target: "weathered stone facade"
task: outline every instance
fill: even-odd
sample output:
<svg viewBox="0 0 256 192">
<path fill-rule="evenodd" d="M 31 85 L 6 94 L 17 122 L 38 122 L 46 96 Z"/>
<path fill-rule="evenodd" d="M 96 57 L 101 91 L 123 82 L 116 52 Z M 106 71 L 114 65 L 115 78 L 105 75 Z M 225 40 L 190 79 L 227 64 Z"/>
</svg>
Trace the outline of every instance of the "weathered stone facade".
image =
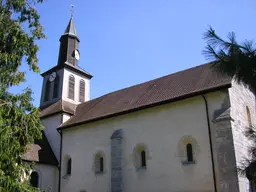
<svg viewBox="0 0 256 192">
<path fill-rule="evenodd" d="M 111 137 L 111 192 L 123 192 L 124 187 L 123 186 L 123 169 L 124 165 L 123 162 L 123 132 L 120 128 L 120 130 L 115 130 Z"/>
<path fill-rule="evenodd" d="M 245 137 L 244 133 L 246 129 L 249 125 L 246 109 L 246 105 L 250 110 L 252 122 L 252 125 L 254 125 L 255 113 L 255 95 L 248 89 L 242 85 L 240 85 L 237 83 L 233 81 L 232 84 L 232 88 L 229 89 L 229 93 L 231 106 L 231 118 L 234 120 L 231 123 L 235 154 L 237 167 L 239 167 L 244 157 L 248 157 L 248 153 L 247 152 L 249 143 L 247 138 Z M 248 180 L 244 177 L 238 175 L 238 179 L 239 187 L 240 192 L 245 192 L 249 191 L 249 184 Z"/>
<path fill-rule="evenodd" d="M 238 179 L 237 175 L 236 160 L 234 150 L 234 146 L 232 130 L 230 120 L 226 119 L 221 119 L 223 120 L 215 121 L 216 149 L 216 154 L 217 162 L 215 165 L 216 169 L 217 181 L 218 185 L 217 187 L 218 191 L 223 192 L 239 192 Z"/>
</svg>

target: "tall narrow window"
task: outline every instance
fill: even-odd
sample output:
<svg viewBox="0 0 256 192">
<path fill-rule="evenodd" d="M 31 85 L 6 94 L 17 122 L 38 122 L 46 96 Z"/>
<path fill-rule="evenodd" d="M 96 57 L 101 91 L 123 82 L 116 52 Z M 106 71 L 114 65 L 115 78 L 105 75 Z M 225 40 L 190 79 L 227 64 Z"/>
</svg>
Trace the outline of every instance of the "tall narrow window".
<svg viewBox="0 0 256 192">
<path fill-rule="evenodd" d="M 71 175 L 71 170 L 72 162 L 71 158 L 70 158 L 67 163 L 67 175 Z"/>
<path fill-rule="evenodd" d="M 79 96 L 79 102 L 84 102 L 85 98 L 85 84 L 84 80 L 80 80 Z"/>
<path fill-rule="evenodd" d="M 142 151 L 141 152 L 141 167 L 146 167 L 146 154 L 144 150 Z"/>
<path fill-rule="evenodd" d="M 39 180 L 39 176 L 37 172 L 35 171 L 33 171 L 30 176 L 30 185 L 34 187 L 38 187 Z"/>
<path fill-rule="evenodd" d="M 95 168 L 95 172 L 96 174 L 100 174 L 104 173 L 105 168 L 104 165 L 104 155 L 101 153 L 99 153 L 95 155 L 95 157 L 94 161 L 95 165 L 94 164 Z"/>
<path fill-rule="evenodd" d="M 102 156 L 100 159 L 100 172 L 103 173 L 104 167 L 104 160 Z"/>
<path fill-rule="evenodd" d="M 252 127 L 252 122 L 250 110 L 248 106 L 246 106 L 246 110 L 247 116 L 248 126 L 251 127 Z"/>
<path fill-rule="evenodd" d="M 72 99 L 73 101 L 74 99 L 74 95 L 75 83 L 75 79 L 73 75 L 70 75 L 69 78 L 68 93 L 68 98 Z"/>
<path fill-rule="evenodd" d="M 192 144 L 187 144 L 186 146 L 187 156 L 187 160 L 188 162 L 192 162 L 193 160 L 193 153 Z"/>
<path fill-rule="evenodd" d="M 44 102 L 49 101 L 50 93 L 50 83 L 49 78 L 46 83 L 45 88 L 44 101 L 46 101 Z"/>
<path fill-rule="evenodd" d="M 59 87 L 59 77 L 57 74 L 56 77 L 54 81 L 53 97 L 53 98 L 57 98 L 58 97 Z"/>
</svg>

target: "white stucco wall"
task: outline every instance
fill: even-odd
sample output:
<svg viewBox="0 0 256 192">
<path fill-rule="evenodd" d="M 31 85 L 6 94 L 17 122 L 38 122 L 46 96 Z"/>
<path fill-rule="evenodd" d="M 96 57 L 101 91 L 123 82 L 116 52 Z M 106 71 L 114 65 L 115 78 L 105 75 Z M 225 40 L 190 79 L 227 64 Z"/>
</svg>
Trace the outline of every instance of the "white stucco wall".
<svg viewBox="0 0 256 192">
<path fill-rule="evenodd" d="M 165 192 L 210 192 L 214 191 L 212 171 L 212 166 L 208 133 L 205 104 L 201 96 L 196 97 L 152 108 L 88 124 L 75 128 L 68 129 L 63 131 L 62 172 L 62 192 L 86 190 L 88 192 L 110 192 L 111 175 L 110 170 L 110 137 L 115 130 L 122 129 L 124 133 L 124 187 L 126 192 L 154 192 L 158 191 Z M 196 163 L 191 165 L 184 165 L 180 162 L 184 159 L 179 156 L 179 142 L 185 136 L 191 136 L 197 141 L 197 147 L 195 157 Z M 147 169 L 143 171 L 136 171 L 134 164 L 134 160 L 133 151 L 137 144 L 145 144 L 148 148 L 149 153 L 149 158 L 147 162 Z M 213 111 L 222 107 L 224 101 L 227 96 L 227 92 L 217 92 L 207 95 L 209 107 L 210 119 L 212 119 Z M 102 175 L 95 175 L 93 169 L 93 157 L 99 151 L 104 152 L 106 160 L 106 172 Z M 70 177 L 65 177 L 66 163 L 67 156 L 72 157 L 72 173 Z"/>
<path fill-rule="evenodd" d="M 33 168 L 33 170 L 37 172 L 39 175 L 39 188 L 42 190 L 49 190 L 49 192 L 57 192 L 58 190 L 58 172 L 58 168 L 55 166 L 43 164 L 36 164 Z"/>
<path fill-rule="evenodd" d="M 62 123 L 64 123 L 69 119 L 70 119 L 71 116 L 69 114 L 65 114 L 64 112 L 63 116 Z"/>
<path fill-rule="evenodd" d="M 255 97 L 253 93 L 242 85 L 240 85 L 233 81 L 232 86 L 229 90 L 231 105 L 231 117 L 232 117 L 234 121 L 232 121 L 232 127 L 233 137 L 235 149 L 235 154 L 238 168 L 240 166 L 242 161 L 244 157 L 248 157 L 247 151 L 248 147 L 247 149 L 249 143 L 247 138 L 245 137 L 244 132 L 248 126 L 247 114 L 246 110 L 246 106 L 248 106 L 250 110 L 252 119 L 252 124 L 255 125 Z M 240 192 L 247 192 L 249 188 L 249 184 L 248 180 L 244 177 L 239 176 L 239 184 Z"/>
<path fill-rule="evenodd" d="M 90 98 L 90 80 L 87 78 L 77 73 L 65 68 L 64 71 L 63 87 L 62 90 L 62 99 L 63 99 L 70 102 L 78 104 L 79 103 L 79 88 L 80 80 L 84 80 L 85 82 L 85 101 L 88 101 Z M 69 76 L 72 75 L 73 75 L 75 79 L 75 89 L 74 94 L 75 92 L 75 96 L 74 100 L 68 98 L 68 88 Z"/>
<path fill-rule="evenodd" d="M 57 129 L 62 123 L 62 114 L 55 114 L 57 115 L 50 116 L 46 118 L 43 118 L 41 121 L 42 125 L 46 128 L 44 128 L 44 132 L 53 151 L 55 155 L 58 160 L 60 159 L 60 135 L 57 131 Z"/>
</svg>

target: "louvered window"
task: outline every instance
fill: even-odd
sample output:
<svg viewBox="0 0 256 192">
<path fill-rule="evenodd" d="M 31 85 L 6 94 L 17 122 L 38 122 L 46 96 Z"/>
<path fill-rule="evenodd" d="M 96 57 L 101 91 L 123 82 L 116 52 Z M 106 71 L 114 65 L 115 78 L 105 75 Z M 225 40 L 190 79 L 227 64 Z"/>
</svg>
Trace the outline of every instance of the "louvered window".
<svg viewBox="0 0 256 192">
<path fill-rule="evenodd" d="M 46 83 L 45 90 L 44 99 L 45 103 L 47 101 L 49 101 L 50 93 L 50 83 L 49 78 Z"/>
<path fill-rule="evenodd" d="M 68 98 L 74 100 L 74 95 L 75 83 L 75 79 L 73 75 L 70 75 L 69 78 L 68 93 Z"/>
<path fill-rule="evenodd" d="M 80 80 L 79 96 L 79 102 L 84 102 L 85 98 L 85 84 L 84 80 Z"/>
<path fill-rule="evenodd" d="M 53 97 L 53 98 L 57 98 L 58 97 L 59 87 L 59 76 L 57 75 L 54 81 Z"/>
</svg>

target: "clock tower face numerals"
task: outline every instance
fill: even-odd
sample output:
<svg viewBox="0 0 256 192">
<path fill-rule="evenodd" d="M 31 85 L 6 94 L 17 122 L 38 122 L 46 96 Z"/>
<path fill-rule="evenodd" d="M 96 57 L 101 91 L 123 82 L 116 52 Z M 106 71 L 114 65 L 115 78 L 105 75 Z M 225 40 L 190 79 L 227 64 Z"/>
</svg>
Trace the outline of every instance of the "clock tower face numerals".
<svg viewBox="0 0 256 192">
<path fill-rule="evenodd" d="M 54 81 L 56 77 L 56 72 L 53 72 L 51 73 L 49 78 L 50 82 Z"/>
</svg>

